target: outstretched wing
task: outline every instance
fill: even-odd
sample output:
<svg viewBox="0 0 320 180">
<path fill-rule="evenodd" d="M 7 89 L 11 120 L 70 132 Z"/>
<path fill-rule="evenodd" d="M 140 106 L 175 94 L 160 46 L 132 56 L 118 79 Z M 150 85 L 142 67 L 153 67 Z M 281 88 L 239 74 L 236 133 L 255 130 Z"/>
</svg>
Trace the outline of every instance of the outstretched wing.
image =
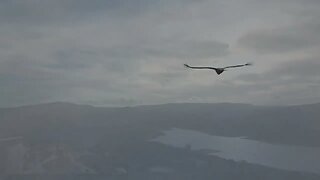
<svg viewBox="0 0 320 180">
<path fill-rule="evenodd" d="M 223 69 L 231 68 L 235 68 L 239 67 L 248 66 L 252 65 L 252 63 L 247 63 L 245 64 L 238 65 L 228 66 L 224 67 Z"/>
<path fill-rule="evenodd" d="M 195 66 L 197 67 L 193 66 L 189 66 L 188 64 L 184 64 L 185 67 L 193 69 L 208 69 L 215 70 L 217 69 L 213 67 L 201 66 Z"/>
</svg>

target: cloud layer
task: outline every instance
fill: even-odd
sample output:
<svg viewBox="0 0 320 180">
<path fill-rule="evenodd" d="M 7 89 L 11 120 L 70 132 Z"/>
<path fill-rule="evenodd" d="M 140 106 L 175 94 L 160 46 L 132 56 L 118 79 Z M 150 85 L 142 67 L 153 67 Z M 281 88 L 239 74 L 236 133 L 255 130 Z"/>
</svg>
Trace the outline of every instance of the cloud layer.
<svg viewBox="0 0 320 180">
<path fill-rule="evenodd" d="M 316 1 L 289 0 L 264 2 L 253 0 L 225 1 L 214 1 L 204 0 L 200 1 L 138 0 L 122 1 L 110 0 L 106 1 L 98 0 L 89 1 L 79 0 L 41 0 L 0 0 L 0 84 L 1 107 L 57 101 L 65 101 L 106 106 L 120 106 L 180 102 L 240 102 L 260 104 L 291 104 L 316 102 L 320 97 L 319 49 L 320 41 L 318 35 L 320 31 L 320 4 Z M 195 65 L 214 65 L 221 66 L 248 62 L 253 62 L 255 66 L 245 69 L 233 69 L 219 76 L 209 71 L 191 71 L 183 68 L 182 63 L 188 63 Z"/>
</svg>

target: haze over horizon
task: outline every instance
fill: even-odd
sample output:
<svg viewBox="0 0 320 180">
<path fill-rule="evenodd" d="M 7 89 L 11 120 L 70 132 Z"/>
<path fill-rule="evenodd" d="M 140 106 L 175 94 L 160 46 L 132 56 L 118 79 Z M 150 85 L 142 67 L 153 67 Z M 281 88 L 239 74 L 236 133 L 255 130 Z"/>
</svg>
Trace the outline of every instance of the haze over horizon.
<svg viewBox="0 0 320 180">
<path fill-rule="evenodd" d="M 0 109 L 11 109 L 29 107 L 40 106 L 38 107 L 45 106 L 67 106 L 65 107 L 73 106 L 97 108 L 112 108 L 110 109 L 117 108 L 128 108 L 149 107 L 153 107 L 157 106 L 159 107 L 169 105 L 169 106 L 178 105 L 236 105 L 240 107 L 241 106 L 264 107 L 271 107 L 275 108 L 288 107 L 294 107 L 305 106 L 320 105 L 320 102 L 310 103 L 295 104 L 287 105 L 259 105 L 247 103 L 242 103 L 222 102 L 180 102 L 152 104 L 143 104 L 123 105 L 98 105 L 90 104 L 78 103 L 62 101 L 56 101 L 52 102 L 45 102 L 32 104 L 28 104 L 11 106 L 6 106 L 0 107 Z"/>
<path fill-rule="evenodd" d="M 272 0 L 268 1 L 248 0 L 227 1 L 209 0 L 177 0 L 173 1 L 165 0 L 94 0 L 90 1 L 78 0 L 45 0 L 41 1 L 27 0 L 18 0 L 12 1 L 0 0 L 0 72 L 1 96 L 0 107 L 10 107 L 59 101 L 98 106 L 125 106 L 187 102 L 196 103 L 214 103 L 219 102 L 242 103 L 262 105 L 277 105 L 310 104 L 320 102 L 320 37 L 320 1 L 312 0 Z M 184 68 L 182 64 L 220 66 L 245 63 L 252 62 L 255 66 L 230 70 L 219 76 L 210 71 L 191 71 Z"/>
</svg>

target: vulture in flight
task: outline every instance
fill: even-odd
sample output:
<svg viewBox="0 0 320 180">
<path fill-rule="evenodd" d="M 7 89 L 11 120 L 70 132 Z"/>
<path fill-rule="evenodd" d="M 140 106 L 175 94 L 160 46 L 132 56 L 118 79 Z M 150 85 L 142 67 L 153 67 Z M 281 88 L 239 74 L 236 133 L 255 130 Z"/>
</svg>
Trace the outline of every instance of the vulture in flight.
<svg viewBox="0 0 320 180">
<path fill-rule="evenodd" d="M 213 67 L 203 66 L 189 66 L 188 64 L 184 64 L 185 67 L 193 69 L 208 69 L 215 70 L 218 75 L 219 75 L 223 72 L 227 70 L 225 69 L 232 68 L 241 67 L 253 65 L 250 63 L 245 63 L 247 64 L 242 64 L 238 65 L 228 66 L 220 68 Z"/>
</svg>

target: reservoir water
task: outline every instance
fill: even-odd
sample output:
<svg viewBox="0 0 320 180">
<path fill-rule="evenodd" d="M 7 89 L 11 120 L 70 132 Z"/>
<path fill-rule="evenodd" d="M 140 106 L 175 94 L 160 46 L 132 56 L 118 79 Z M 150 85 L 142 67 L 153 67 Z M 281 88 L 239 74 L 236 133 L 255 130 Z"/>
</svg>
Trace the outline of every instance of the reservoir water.
<svg viewBox="0 0 320 180">
<path fill-rule="evenodd" d="M 300 146 L 276 145 L 247 139 L 244 137 L 229 137 L 215 136 L 196 131 L 175 128 L 163 132 L 163 135 L 159 136 L 151 141 L 157 142 L 176 147 L 185 147 L 188 145 L 193 150 L 212 150 L 215 152 L 209 154 L 226 159 L 231 159 L 237 161 L 245 161 L 249 163 L 262 165 L 280 169 L 291 170 L 303 172 L 310 172 L 320 174 L 320 148 L 316 148 Z"/>
</svg>

